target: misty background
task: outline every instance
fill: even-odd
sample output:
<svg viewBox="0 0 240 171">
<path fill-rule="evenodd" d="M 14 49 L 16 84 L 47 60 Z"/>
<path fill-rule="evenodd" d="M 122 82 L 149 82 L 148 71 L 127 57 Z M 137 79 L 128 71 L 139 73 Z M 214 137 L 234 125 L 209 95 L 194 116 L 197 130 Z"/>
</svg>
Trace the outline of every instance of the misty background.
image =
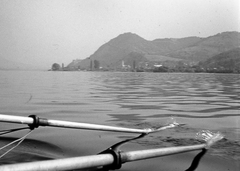
<svg viewBox="0 0 240 171">
<path fill-rule="evenodd" d="M 129 32 L 135 33 L 148 40 L 153 40 L 159 38 L 181 38 L 190 36 L 205 37 L 227 31 L 240 31 L 240 19 L 239 15 L 240 4 L 239 0 L 182 0 L 178 1 L 172 0 L 120 0 L 41 0 L 0 0 L 0 61 L 1 65 L 10 65 L 20 63 L 41 69 L 49 69 L 54 62 L 67 65 L 74 59 L 84 59 L 88 57 L 92 54 L 103 44 L 122 33 Z"/>
</svg>

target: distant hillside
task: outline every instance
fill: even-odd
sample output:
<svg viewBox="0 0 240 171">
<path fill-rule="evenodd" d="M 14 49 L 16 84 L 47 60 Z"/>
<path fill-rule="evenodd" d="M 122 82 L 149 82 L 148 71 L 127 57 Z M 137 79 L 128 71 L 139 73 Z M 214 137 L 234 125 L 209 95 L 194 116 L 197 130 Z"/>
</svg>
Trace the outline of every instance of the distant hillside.
<svg viewBox="0 0 240 171">
<path fill-rule="evenodd" d="M 193 45 L 201 41 L 202 39 L 203 38 L 195 37 L 186 37 L 188 38 L 172 39 L 157 39 L 152 41 L 157 47 L 158 45 L 159 51 L 160 49 L 161 54 L 167 54 L 171 52 L 183 49 Z"/>
<path fill-rule="evenodd" d="M 216 70 L 219 71 L 223 70 L 227 71 L 240 72 L 240 48 L 234 48 L 234 49 L 224 52 L 210 58 L 205 61 L 200 63 L 200 65 L 208 70 L 212 70 L 212 71 Z"/>
<path fill-rule="evenodd" d="M 85 67 L 90 65 L 90 59 L 93 60 L 97 60 L 99 61 L 101 66 L 106 67 L 114 67 L 120 62 L 124 59 L 125 59 L 129 58 L 130 53 L 135 52 L 136 52 L 140 54 L 149 54 L 147 53 L 159 54 L 159 49 L 155 44 L 150 41 L 148 41 L 135 34 L 129 33 L 124 33 L 126 34 L 122 34 L 115 38 L 111 40 L 107 43 L 103 45 L 92 55 L 88 58 L 82 61 L 78 64 L 81 67 Z"/>
<path fill-rule="evenodd" d="M 216 35 L 205 38 L 203 38 L 199 41 L 185 48 L 171 52 L 168 53 L 167 56 L 183 59 L 195 61 L 203 61 L 213 56 L 218 54 L 229 50 L 240 46 L 240 33 L 236 32 L 225 32 Z"/>
<path fill-rule="evenodd" d="M 192 62 L 196 62 L 203 61 L 213 56 L 223 52 L 234 48 L 239 47 L 240 37 L 240 33 L 236 32 L 225 32 L 220 34 L 219 34 L 205 38 L 194 37 L 190 37 L 177 39 L 156 39 L 152 41 L 145 40 L 145 39 L 135 34 L 131 33 L 125 33 L 120 35 L 101 46 L 98 50 L 89 57 L 83 60 L 76 63 L 70 63 L 69 66 L 77 68 L 85 69 L 89 69 L 91 62 L 95 61 L 99 62 L 101 67 L 111 69 L 120 67 L 124 64 L 133 65 L 144 62 L 160 63 L 164 61 L 180 61 L 182 60 Z"/>
</svg>

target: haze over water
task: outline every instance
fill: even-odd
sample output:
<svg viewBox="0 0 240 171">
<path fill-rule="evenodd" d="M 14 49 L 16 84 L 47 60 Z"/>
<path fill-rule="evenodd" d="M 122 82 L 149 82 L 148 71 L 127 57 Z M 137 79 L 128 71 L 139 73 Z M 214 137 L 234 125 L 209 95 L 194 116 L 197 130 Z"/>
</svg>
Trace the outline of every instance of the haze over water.
<svg viewBox="0 0 240 171">
<path fill-rule="evenodd" d="M 122 147 L 125 151 L 134 150 L 164 147 L 169 146 L 190 145 L 199 143 L 195 138 L 196 133 L 202 130 L 209 130 L 213 132 L 219 131 L 225 135 L 225 138 L 215 145 L 208 153 L 209 157 L 214 157 L 234 163 L 232 167 L 237 170 L 238 166 L 240 152 L 239 107 L 240 82 L 239 75 L 235 74 L 223 74 L 159 73 L 135 73 L 113 72 L 55 72 L 33 71 L 0 71 L 0 114 L 27 116 L 33 114 L 50 119 L 73 121 L 137 128 L 159 127 L 171 122 L 171 118 L 186 124 L 182 127 L 154 134 L 129 143 Z M 14 162 L 30 160 L 29 159 L 16 155 L 24 153 L 30 155 L 34 161 L 43 157 L 54 158 L 95 154 L 107 148 L 115 143 L 135 135 L 120 133 L 110 133 L 97 131 L 75 130 L 71 129 L 51 128 L 44 127 L 36 130 L 28 137 L 34 141 L 26 141 L 27 143 L 16 149 L 15 153 L 9 153 L 9 158 L 5 158 L 2 163 L 9 161 Z M 19 125 L 3 123 L 0 123 L 0 129 L 19 127 Z M 16 137 L 23 135 L 23 133 L 10 135 Z M 126 169 L 133 169 L 133 165 L 127 165 Z M 149 160 L 144 164 L 151 165 L 151 161 Z M 30 148 L 31 153 L 25 150 Z M 10 141 L 8 137 L 4 142 Z M 138 170 L 144 169 L 139 166 Z"/>
</svg>

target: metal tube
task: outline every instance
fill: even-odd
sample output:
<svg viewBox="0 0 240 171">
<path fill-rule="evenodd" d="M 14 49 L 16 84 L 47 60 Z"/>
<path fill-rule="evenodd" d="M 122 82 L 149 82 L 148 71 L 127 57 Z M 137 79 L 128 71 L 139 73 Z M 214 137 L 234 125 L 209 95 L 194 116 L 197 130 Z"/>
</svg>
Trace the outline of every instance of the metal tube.
<svg viewBox="0 0 240 171">
<path fill-rule="evenodd" d="M 95 124 L 81 123 L 65 121 L 53 120 L 48 120 L 48 126 L 57 127 L 71 128 L 80 129 L 94 130 L 103 131 L 121 132 L 130 133 L 146 133 L 150 132 L 148 130 L 140 129 L 125 128 L 121 127 L 109 126 Z"/>
<path fill-rule="evenodd" d="M 173 128 L 180 125 L 177 123 L 175 123 L 164 126 L 157 129 L 150 129 L 152 128 L 144 129 L 140 129 L 128 128 L 120 127 L 110 126 L 95 124 L 84 123 L 65 121 L 55 120 L 51 120 L 43 118 L 39 118 L 39 126 L 45 126 L 60 127 L 65 128 L 84 129 L 90 130 L 107 131 L 117 132 L 132 133 L 138 133 L 143 134 L 141 133 L 147 134 L 162 131 L 166 129 Z M 30 117 L 16 116 L 12 116 L 0 114 L 0 122 L 5 122 L 23 124 L 27 124 L 29 125 L 34 123 L 34 119 Z"/>
<path fill-rule="evenodd" d="M 33 118 L 29 117 L 15 116 L 6 115 L 0 114 L 0 121 L 3 122 L 13 123 L 24 124 L 32 124 L 34 122 Z"/>
<path fill-rule="evenodd" d="M 97 155 L 87 156 L 82 157 L 78 157 L 63 159 L 50 160 L 44 161 L 24 163 L 19 164 L 15 164 L 0 166 L 0 170 L 3 171 L 54 171 L 58 171 L 76 169 L 83 169 L 103 166 L 110 165 L 115 162 L 114 161 L 114 157 L 110 154 L 101 154 Z M 139 151 L 121 152 L 121 161 L 122 163 L 145 159 L 158 157 L 170 155 L 187 152 L 191 151 L 200 150 L 206 147 L 206 144 L 202 144 L 198 145 L 187 146 L 177 147 L 161 148 L 155 149 L 143 150 Z"/>
<path fill-rule="evenodd" d="M 191 151 L 200 150 L 206 147 L 206 144 L 201 144 L 197 145 L 187 146 L 176 147 L 160 148 L 156 149 L 152 149 L 137 151 L 133 151 L 121 153 L 121 158 L 123 163 L 126 162 L 134 161 L 139 160 L 147 159 L 152 158 L 159 157 L 176 154 L 181 153 L 183 153 Z"/>
<path fill-rule="evenodd" d="M 82 123 L 66 121 L 54 120 L 46 120 L 44 124 L 44 126 L 61 127 L 65 128 L 84 129 L 92 130 L 109 131 L 116 132 L 135 133 L 147 133 L 151 132 L 151 129 L 139 129 L 127 128 L 111 126 L 100 125 L 96 124 Z M 3 122 L 15 123 L 22 124 L 31 124 L 34 122 L 33 118 L 20 116 L 12 116 L 0 114 L 0 121 Z"/>
<path fill-rule="evenodd" d="M 114 160 L 113 156 L 110 154 L 100 154 L 102 155 L 97 155 L 81 157 L 77 157 L 64 159 L 60 159 L 43 161 L 33 162 L 24 163 L 16 164 L 12 164 L 0 166 L 0 170 L 3 171 L 60 171 L 78 169 L 83 169 L 96 167 L 113 164 Z"/>
</svg>

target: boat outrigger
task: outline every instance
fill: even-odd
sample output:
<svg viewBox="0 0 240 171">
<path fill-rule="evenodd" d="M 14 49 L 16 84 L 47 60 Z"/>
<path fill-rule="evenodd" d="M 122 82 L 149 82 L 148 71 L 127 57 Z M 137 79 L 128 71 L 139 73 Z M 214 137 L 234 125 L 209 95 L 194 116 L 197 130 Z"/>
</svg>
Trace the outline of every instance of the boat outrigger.
<svg viewBox="0 0 240 171">
<path fill-rule="evenodd" d="M 24 136 L 0 148 L 1 150 L 17 142 L 17 144 L 3 154 L 0 154 L 0 159 L 20 144 L 32 131 L 40 126 L 45 126 L 58 127 L 80 129 L 117 132 L 132 133 L 140 134 L 136 138 L 128 139 L 118 143 L 114 145 L 100 153 L 95 155 L 75 157 L 60 159 L 55 159 L 51 160 L 30 162 L 15 164 L 0 165 L 0 171 L 59 171 L 79 169 L 100 168 L 104 170 L 113 170 L 120 169 L 123 163 L 146 159 L 153 158 L 199 150 L 202 150 L 195 158 L 192 163 L 188 171 L 193 171 L 197 166 L 201 158 L 213 144 L 222 139 L 223 135 L 220 133 L 212 133 L 209 131 L 203 131 L 197 134 L 206 142 L 201 144 L 195 145 L 173 147 L 161 148 L 150 149 L 137 151 L 130 151 L 126 152 L 119 150 L 120 146 L 127 142 L 141 138 L 149 134 L 180 126 L 183 125 L 176 122 L 171 123 L 165 126 L 158 128 L 137 129 L 120 127 L 100 125 L 94 124 L 73 122 L 56 120 L 52 120 L 44 118 L 40 118 L 35 115 L 30 115 L 29 117 L 17 116 L 12 116 L 8 115 L 0 114 L 0 122 L 4 122 L 22 124 L 26 124 L 29 126 L 27 127 L 0 131 L 0 135 L 6 134 L 24 129 L 30 129 L 30 131 Z"/>
</svg>

